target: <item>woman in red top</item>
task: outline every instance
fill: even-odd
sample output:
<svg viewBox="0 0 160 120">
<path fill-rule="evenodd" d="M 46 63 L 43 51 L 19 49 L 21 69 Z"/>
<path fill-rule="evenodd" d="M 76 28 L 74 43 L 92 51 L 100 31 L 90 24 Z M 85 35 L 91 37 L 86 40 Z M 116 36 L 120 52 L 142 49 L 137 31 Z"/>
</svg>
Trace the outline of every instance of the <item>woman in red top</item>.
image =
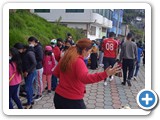
<svg viewBox="0 0 160 120">
<path fill-rule="evenodd" d="M 90 54 L 92 46 L 92 41 L 88 40 L 90 39 L 83 39 L 79 40 L 75 46 L 70 47 L 58 64 L 53 72 L 54 75 L 58 78 L 59 78 L 59 83 L 55 91 L 54 102 L 55 108 L 58 109 L 85 109 L 86 107 L 83 100 L 84 95 L 85 91 L 85 84 L 89 84 L 98 82 L 105 79 L 108 76 L 118 73 L 120 68 L 117 66 L 116 66 L 112 68 L 108 68 L 103 72 L 93 74 L 89 74 L 88 70 L 84 62 L 84 58 L 88 56 Z"/>
</svg>

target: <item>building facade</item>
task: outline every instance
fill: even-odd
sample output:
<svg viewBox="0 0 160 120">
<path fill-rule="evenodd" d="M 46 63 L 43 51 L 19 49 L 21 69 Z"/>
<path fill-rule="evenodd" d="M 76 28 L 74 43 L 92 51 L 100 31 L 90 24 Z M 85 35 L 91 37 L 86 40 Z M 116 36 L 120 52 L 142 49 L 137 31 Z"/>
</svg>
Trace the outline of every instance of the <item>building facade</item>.
<svg viewBox="0 0 160 120">
<path fill-rule="evenodd" d="M 30 9 L 31 12 L 36 14 L 50 22 L 54 22 L 53 23 L 59 20 L 60 20 L 61 24 L 63 24 L 67 26 L 68 27 L 80 29 L 83 29 L 86 35 L 86 37 L 92 40 L 94 40 L 98 38 L 102 38 L 102 36 L 106 36 L 107 30 L 111 28 L 112 28 L 112 18 L 113 10 L 111 9 Z"/>
</svg>

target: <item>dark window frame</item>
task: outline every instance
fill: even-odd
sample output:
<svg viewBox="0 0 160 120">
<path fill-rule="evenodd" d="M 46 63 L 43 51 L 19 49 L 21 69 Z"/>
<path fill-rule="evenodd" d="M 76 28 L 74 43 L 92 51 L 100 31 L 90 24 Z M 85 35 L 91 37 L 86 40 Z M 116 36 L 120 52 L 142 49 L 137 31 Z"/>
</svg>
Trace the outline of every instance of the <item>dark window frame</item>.
<svg viewBox="0 0 160 120">
<path fill-rule="evenodd" d="M 50 13 L 50 9 L 34 9 L 34 13 Z"/>
<path fill-rule="evenodd" d="M 84 13 L 84 9 L 67 9 L 66 8 L 65 13 Z"/>
</svg>

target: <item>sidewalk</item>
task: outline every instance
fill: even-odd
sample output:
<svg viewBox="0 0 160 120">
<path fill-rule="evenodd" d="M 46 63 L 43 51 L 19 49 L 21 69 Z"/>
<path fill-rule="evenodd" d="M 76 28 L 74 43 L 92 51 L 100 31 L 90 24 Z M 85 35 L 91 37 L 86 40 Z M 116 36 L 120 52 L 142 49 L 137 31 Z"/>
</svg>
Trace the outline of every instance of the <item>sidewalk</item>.
<svg viewBox="0 0 160 120">
<path fill-rule="evenodd" d="M 122 107 L 127 105 L 132 109 L 137 109 L 139 108 L 137 102 L 136 103 L 136 98 L 137 94 L 140 90 L 145 88 L 145 70 L 144 66 L 141 65 L 137 81 L 133 80 L 132 81 L 132 86 L 130 87 L 127 86 L 129 85 L 123 86 L 121 84 L 122 78 L 114 77 L 115 78 L 114 80 L 110 82 L 108 80 L 108 85 L 106 86 L 103 85 L 103 81 L 97 83 L 86 85 L 86 93 L 84 99 L 87 109 L 118 109 Z M 44 93 L 42 99 L 38 101 L 33 105 L 33 109 L 54 109 L 54 105 L 53 100 L 54 93 L 53 90 L 51 94 L 47 94 L 47 92 Z M 99 68 L 98 70 L 89 70 L 91 74 L 92 73 L 99 72 L 103 71 L 103 68 Z M 21 97 L 22 103 L 26 103 L 26 99 Z"/>
</svg>

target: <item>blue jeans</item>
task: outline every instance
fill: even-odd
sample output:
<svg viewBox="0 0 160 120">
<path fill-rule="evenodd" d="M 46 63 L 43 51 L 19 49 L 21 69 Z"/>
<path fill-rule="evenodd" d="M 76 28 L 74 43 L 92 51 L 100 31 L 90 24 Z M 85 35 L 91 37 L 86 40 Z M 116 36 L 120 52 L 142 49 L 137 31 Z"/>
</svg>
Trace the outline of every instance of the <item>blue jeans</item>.
<svg viewBox="0 0 160 120">
<path fill-rule="evenodd" d="M 88 59 L 84 59 L 84 61 L 87 67 L 88 63 Z"/>
<path fill-rule="evenodd" d="M 36 72 L 36 78 L 34 82 L 35 84 L 35 94 L 40 95 L 42 95 L 43 87 L 42 75 L 43 73 L 43 68 L 39 69 L 36 70 L 37 74 Z"/>
<path fill-rule="evenodd" d="M 100 51 L 99 54 L 99 59 L 98 64 L 102 64 L 104 55 L 104 52 Z"/>
<path fill-rule="evenodd" d="M 32 100 L 33 92 L 33 83 L 36 77 L 36 69 L 35 71 L 29 74 L 25 79 L 25 88 L 27 95 L 27 104 L 30 105 L 32 104 L 30 103 L 34 100 Z"/>
<path fill-rule="evenodd" d="M 140 65 L 139 61 L 138 63 L 137 61 L 135 69 L 135 73 L 134 76 L 137 77 L 139 71 Z"/>
<path fill-rule="evenodd" d="M 55 90 L 57 86 L 57 78 L 53 75 L 52 74 L 51 83 L 52 90 Z"/>
<path fill-rule="evenodd" d="M 21 102 L 18 96 L 18 92 L 19 84 L 18 85 L 10 86 L 9 87 L 9 109 L 13 109 L 12 99 L 13 99 L 19 109 L 23 109 Z"/>
</svg>

